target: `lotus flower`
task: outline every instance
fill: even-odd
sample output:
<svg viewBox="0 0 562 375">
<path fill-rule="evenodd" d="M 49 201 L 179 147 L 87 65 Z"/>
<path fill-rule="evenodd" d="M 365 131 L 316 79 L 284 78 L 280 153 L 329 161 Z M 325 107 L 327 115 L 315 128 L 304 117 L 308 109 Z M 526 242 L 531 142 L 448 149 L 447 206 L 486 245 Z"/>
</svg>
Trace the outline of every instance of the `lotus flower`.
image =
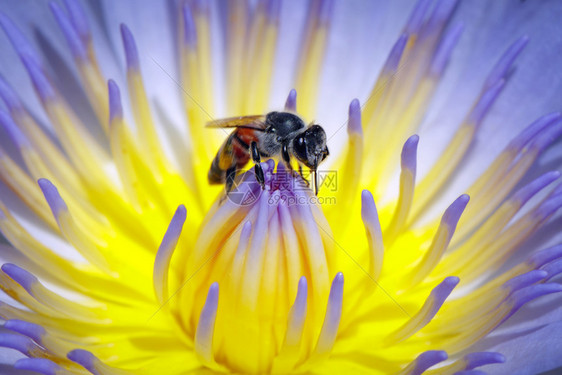
<svg viewBox="0 0 562 375">
<path fill-rule="evenodd" d="M 272 0 L 250 1 L 111 1 L 83 3 L 75 0 L 45 4 L 28 1 L 2 3 L 2 77 L 0 81 L 2 140 L 0 155 L 0 229 L 5 238 L 0 284 L 6 295 L 0 305 L 3 328 L 0 344 L 16 369 L 46 374 L 480 374 L 480 369 L 499 374 L 531 374 L 561 366 L 560 274 L 561 268 L 560 221 L 554 216 L 562 204 L 560 177 L 560 113 L 562 57 L 558 24 L 562 9 L 558 2 L 420 0 L 391 2 L 311 0 L 306 2 Z M 316 197 L 303 177 L 275 159 L 263 160 L 264 190 L 250 171 L 239 171 L 233 191 L 207 183 L 207 168 L 228 133 L 204 127 L 215 118 L 266 113 L 273 110 L 294 112 L 326 128 L 331 155 L 319 169 L 320 194 Z"/>
</svg>

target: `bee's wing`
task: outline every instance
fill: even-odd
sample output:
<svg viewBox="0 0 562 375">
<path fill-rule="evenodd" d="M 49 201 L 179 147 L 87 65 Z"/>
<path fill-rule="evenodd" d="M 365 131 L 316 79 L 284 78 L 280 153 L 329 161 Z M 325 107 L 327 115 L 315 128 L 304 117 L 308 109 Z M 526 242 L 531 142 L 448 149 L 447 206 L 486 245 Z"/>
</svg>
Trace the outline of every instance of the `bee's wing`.
<svg viewBox="0 0 562 375">
<path fill-rule="evenodd" d="M 254 115 L 252 116 L 245 116 L 233 117 L 215 120 L 207 123 L 205 127 L 214 128 L 233 128 L 238 127 L 249 128 L 259 130 L 264 130 L 266 126 L 265 123 L 265 115 Z"/>
</svg>

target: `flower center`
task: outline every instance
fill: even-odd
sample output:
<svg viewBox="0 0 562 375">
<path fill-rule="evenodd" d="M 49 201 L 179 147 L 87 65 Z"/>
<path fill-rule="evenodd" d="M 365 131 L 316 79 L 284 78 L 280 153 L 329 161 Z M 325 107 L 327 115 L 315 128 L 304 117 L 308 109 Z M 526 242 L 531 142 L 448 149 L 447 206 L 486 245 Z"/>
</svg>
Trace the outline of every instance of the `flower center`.
<svg viewBox="0 0 562 375">
<path fill-rule="evenodd" d="M 227 369 L 244 373 L 262 373 L 290 371 L 327 345 L 331 348 L 329 336 L 322 338 L 324 321 L 328 319 L 327 310 L 341 308 L 341 302 L 328 302 L 331 282 L 336 275 L 330 255 L 333 247 L 328 226 L 318 206 L 309 200 L 314 196 L 299 177 L 279 166 L 274 173 L 274 162 L 270 160 L 263 164 L 267 187 L 263 191 L 250 170 L 238 178 L 231 192 L 217 202 L 205 219 L 194 247 L 188 254 L 180 251 L 179 258 L 184 266 L 178 280 L 188 280 L 185 284 L 172 286 L 179 291 L 173 301 L 173 314 L 187 335 L 194 340 L 196 351 L 207 366 L 219 370 Z M 335 278 L 336 289 L 343 287 L 343 276 Z M 328 324 L 337 331 L 338 318 Z"/>
</svg>

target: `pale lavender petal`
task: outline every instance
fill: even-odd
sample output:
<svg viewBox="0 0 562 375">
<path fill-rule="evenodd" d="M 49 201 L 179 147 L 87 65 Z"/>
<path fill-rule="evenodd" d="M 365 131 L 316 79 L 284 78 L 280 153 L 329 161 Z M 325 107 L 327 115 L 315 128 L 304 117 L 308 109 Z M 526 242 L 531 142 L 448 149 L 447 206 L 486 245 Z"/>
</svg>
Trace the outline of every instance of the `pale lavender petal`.
<svg viewBox="0 0 562 375">
<path fill-rule="evenodd" d="M 471 370 L 475 368 L 490 364 L 499 363 L 505 363 L 505 357 L 501 353 L 493 352 L 474 352 L 468 354 L 464 356 L 464 360 L 467 362 L 466 370 Z"/>
</svg>

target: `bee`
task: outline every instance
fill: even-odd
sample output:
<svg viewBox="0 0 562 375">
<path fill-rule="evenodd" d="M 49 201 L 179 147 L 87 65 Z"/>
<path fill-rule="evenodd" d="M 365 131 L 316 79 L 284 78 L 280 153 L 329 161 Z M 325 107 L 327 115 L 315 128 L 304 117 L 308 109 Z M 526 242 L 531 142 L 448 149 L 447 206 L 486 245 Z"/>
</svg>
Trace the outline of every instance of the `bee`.
<svg viewBox="0 0 562 375">
<path fill-rule="evenodd" d="M 326 134 L 323 128 L 317 124 L 306 125 L 300 117 L 290 112 L 271 112 L 265 115 L 233 117 L 212 121 L 206 125 L 211 128 L 235 128 L 218 151 L 212 163 L 208 173 L 208 180 L 210 184 L 226 184 L 226 192 L 231 191 L 237 171 L 242 169 L 251 158 L 255 165 L 255 175 L 262 188 L 265 189 L 265 180 L 263 171 L 260 164 L 261 158 L 276 157 L 280 156 L 287 168 L 292 172 L 291 157 L 295 158 L 299 164 L 299 170 L 301 177 L 305 180 L 302 173 L 302 164 L 310 169 L 313 175 L 314 191 L 318 195 L 318 181 L 317 170 L 318 166 L 329 154 Z"/>
</svg>

